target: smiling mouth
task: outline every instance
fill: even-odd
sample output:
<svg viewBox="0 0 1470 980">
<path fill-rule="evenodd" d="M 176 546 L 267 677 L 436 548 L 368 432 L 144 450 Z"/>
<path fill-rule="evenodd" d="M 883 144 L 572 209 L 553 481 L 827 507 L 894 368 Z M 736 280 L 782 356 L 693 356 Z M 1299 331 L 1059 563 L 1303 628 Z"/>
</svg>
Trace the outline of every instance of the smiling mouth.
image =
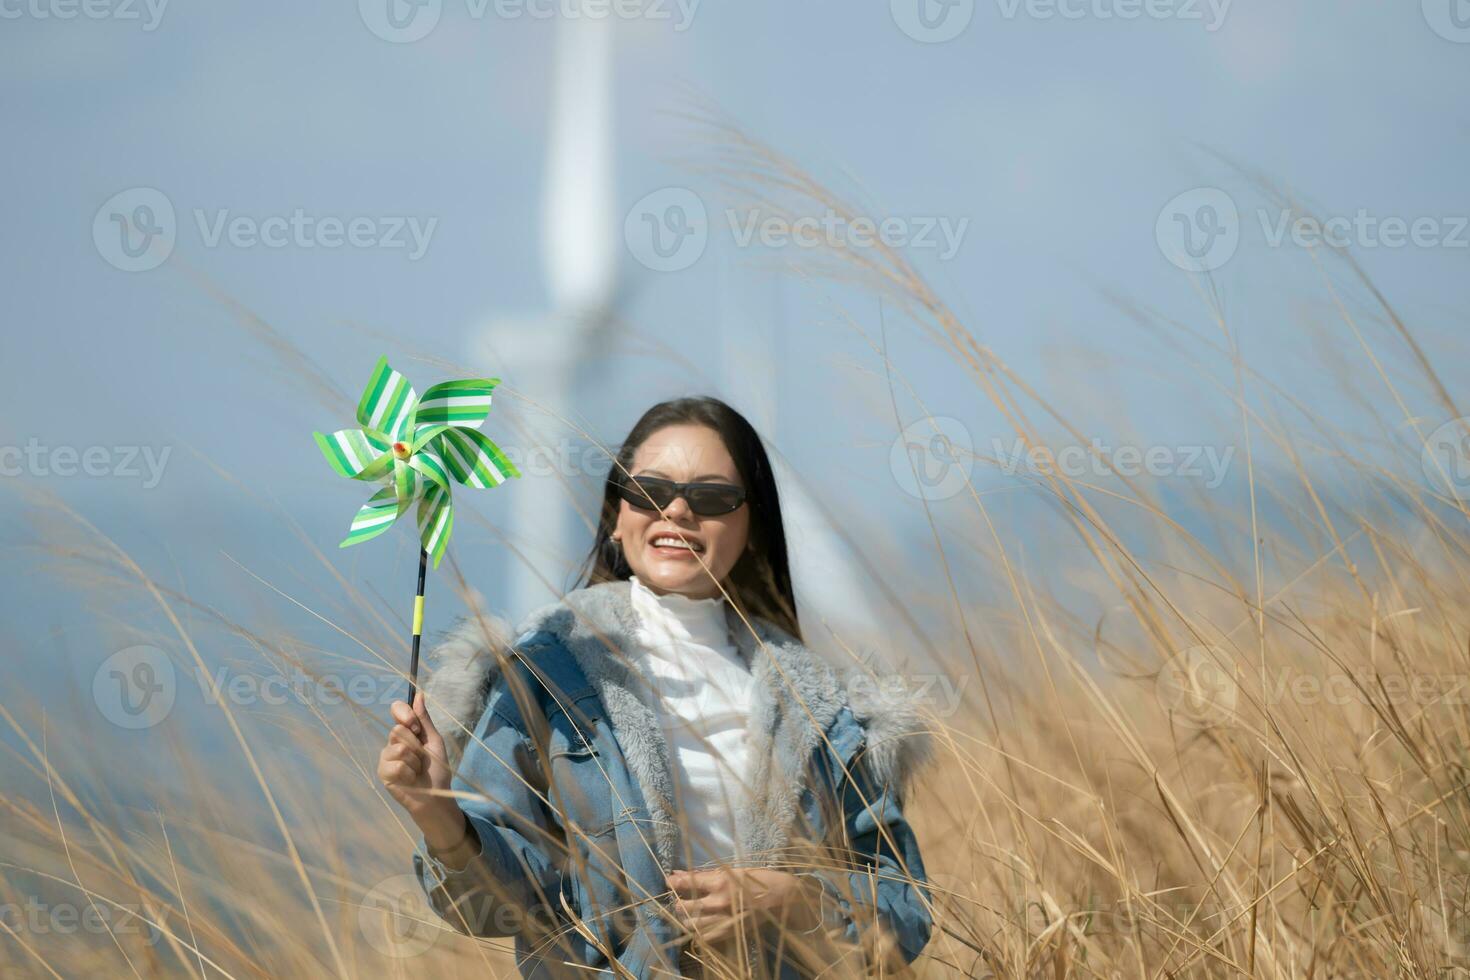
<svg viewBox="0 0 1470 980">
<path fill-rule="evenodd" d="M 649 547 L 661 556 L 666 557 L 691 557 L 696 554 L 703 552 L 703 547 L 691 539 L 682 539 L 675 535 L 661 534 L 649 540 Z"/>
</svg>

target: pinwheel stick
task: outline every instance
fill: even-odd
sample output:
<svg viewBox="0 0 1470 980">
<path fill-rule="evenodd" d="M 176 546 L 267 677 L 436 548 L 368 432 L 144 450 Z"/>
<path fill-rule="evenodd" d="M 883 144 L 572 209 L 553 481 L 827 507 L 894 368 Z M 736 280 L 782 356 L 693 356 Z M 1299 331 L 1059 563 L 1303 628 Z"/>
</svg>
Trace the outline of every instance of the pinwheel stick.
<svg viewBox="0 0 1470 980">
<path fill-rule="evenodd" d="M 410 664 L 410 683 L 408 693 L 408 704 L 413 705 L 416 696 L 420 653 L 421 636 L 423 621 L 425 582 L 428 557 L 428 551 L 421 548 L 419 563 L 416 595 L 413 613 Z"/>
</svg>

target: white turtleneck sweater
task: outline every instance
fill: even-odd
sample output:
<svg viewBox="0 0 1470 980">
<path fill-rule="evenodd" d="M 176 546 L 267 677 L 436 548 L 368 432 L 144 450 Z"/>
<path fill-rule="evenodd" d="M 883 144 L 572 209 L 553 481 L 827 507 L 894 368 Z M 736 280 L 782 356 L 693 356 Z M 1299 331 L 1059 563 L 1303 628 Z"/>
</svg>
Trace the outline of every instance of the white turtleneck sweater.
<svg viewBox="0 0 1470 980">
<path fill-rule="evenodd" d="M 735 835 L 734 810 L 747 791 L 748 723 L 754 680 L 728 636 L 724 598 L 693 599 L 677 594 L 659 595 L 632 575 L 630 596 L 639 624 L 637 639 L 644 654 L 644 668 L 665 706 L 660 718 L 669 750 L 675 809 L 684 831 L 685 855 L 691 866 L 735 861 L 741 857 Z"/>
</svg>

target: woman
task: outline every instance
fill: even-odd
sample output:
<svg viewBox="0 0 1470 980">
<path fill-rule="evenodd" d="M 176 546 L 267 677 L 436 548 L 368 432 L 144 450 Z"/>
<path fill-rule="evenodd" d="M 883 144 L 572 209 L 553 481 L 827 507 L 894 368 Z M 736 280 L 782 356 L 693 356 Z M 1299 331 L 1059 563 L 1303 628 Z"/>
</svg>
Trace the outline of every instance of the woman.
<svg viewBox="0 0 1470 980">
<path fill-rule="evenodd" d="M 578 590 L 528 618 L 510 642 L 492 623 L 464 623 L 432 654 L 433 674 L 413 705 L 393 703 L 393 727 L 379 761 L 379 777 L 424 835 L 414 865 L 437 913 L 471 936 L 515 936 L 518 963 L 525 976 L 586 976 L 588 967 L 618 976 L 689 975 L 723 969 L 788 976 L 833 965 L 869 968 L 913 959 L 928 940 L 930 921 L 920 849 L 900 807 L 904 782 L 927 751 L 914 713 L 897 704 L 868 705 L 801 642 L 776 485 L 760 439 L 742 415 L 713 398 L 686 398 L 655 405 L 634 426 L 609 473 L 596 538 Z"/>
</svg>

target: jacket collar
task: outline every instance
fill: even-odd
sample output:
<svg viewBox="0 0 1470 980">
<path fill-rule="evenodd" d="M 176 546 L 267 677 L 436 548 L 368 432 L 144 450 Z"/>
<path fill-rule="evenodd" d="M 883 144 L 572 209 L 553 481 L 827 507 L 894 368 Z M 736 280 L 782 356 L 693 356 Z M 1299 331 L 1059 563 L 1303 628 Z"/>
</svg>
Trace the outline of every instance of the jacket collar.
<svg viewBox="0 0 1470 980">
<path fill-rule="evenodd" d="M 440 726 L 455 758 L 483 707 L 497 659 L 490 651 L 538 633 L 551 634 L 574 659 L 598 693 L 628 766 L 644 797 L 655 832 L 655 850 L 665 868 L 674 868 L 679 841 L 668 755 L 653 693 L 638 666 L 637 617 L 630 600 L 629 581 L 605 582 L 568 593 L 564 599 L 529 614 L 513 635 L 502 620 L 482 616 L 460 623 L 426 658 L 432 672 L 424 686 L 432 709 L 460 722 Z M 774 625 L 754 617 L 746 624 L 728 603 L 725 610 L 735 645 L 753 672 L 756 693 L 749 721 L 752 794 L 736 813 L 736 832 L 745 854 L 764 865 L 791 842 L 810 758 L 845 706 L 866 730 L 863 764 L 880 784 L 902 785 L 931 750 L 917 704 L 862 700 L 873 685 L 850 685 L 806 646 Z"/>
</svg>

